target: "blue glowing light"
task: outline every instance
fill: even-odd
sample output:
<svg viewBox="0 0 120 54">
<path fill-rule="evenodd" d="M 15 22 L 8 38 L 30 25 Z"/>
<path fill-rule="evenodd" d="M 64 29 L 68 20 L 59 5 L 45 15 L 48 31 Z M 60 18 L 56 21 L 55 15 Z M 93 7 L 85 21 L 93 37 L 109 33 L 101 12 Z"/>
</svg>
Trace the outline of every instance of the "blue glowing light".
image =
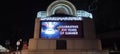
<svg viewBox="0 0 120 54">
<path fill-rule="evenodd" d="M 57 28 L 59 24 L 59 22 L 42 22 L 42 26 L 41 35 L 42 38 L 59 38 L 60 34 L 58 33 L 60 33 L 58 28 Z"/>
</svg>

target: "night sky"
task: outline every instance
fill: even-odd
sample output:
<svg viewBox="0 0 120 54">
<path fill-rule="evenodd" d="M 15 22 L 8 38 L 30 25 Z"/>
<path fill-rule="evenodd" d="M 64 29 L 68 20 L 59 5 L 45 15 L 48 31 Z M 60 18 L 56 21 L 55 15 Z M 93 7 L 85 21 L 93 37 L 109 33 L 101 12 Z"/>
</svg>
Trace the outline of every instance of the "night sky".
<svg viewBox="0 0 120 54">
<path fill-rule="evenodd" d="M 24 42 L 25 41 L 28 41 L 28 39 L 33 37 L 34 25 L 34 21 L 37 15 L 37 12 L 40 11 L 44 10 L 45 11 L 49 4 L 53 2 L 55 0 L 3 0 L 5 1 L 0 1 L 0 14 L 1 12 L 0 17 L 0 44 L 3 44 L 4 45 L 5 40 L 10 40 L 11 44 L 14 45 L 15 45 L 15 43 L 18 39 L 22 38 Z M 94 17 L 94 20 L 97 34 L 98 34 L 111 31 L 119 31 L 120 29 L 120 20 L 118 10 L 119 10 L 118 8 L 119 4 L 118 1 L 112 0 L 68 0 L 71 2 L 75 5 L 77 9 L 85 10 L 90 12 L 93 13 Z M 89 10 L 89 5 L 91 5 L 91 7 Z"/>
</svg>

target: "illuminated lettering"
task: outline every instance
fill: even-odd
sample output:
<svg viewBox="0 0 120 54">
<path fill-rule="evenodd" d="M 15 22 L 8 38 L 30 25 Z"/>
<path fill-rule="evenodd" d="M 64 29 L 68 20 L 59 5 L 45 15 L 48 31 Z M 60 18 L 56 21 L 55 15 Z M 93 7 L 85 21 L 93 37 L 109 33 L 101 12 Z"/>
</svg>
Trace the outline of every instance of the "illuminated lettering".
<svg viewBox="0 0 120 54">
<path fill-rule="evenodd" d="M 77 29 L 68 29 L 68 31 L 77 31 Z"/>
<path fill-rule="evenodd" d="M 78 25 L 61 25 L 63 26 L 59 26 L 59 28 L 78 28 Z"/>
<path fill-rule="evenodd" d="M 61 29 L 61 31 L 67 31 L 67 29 Z"/>
<path fill-rule="evenodd" d="M 66 35 L 78 35 L 78 32 L 65 32 Z"/>
<path fill-rule="evenodd" d="M 61 35 L 64 35 L 64 32 L 60 32 Z"/>
</svg>

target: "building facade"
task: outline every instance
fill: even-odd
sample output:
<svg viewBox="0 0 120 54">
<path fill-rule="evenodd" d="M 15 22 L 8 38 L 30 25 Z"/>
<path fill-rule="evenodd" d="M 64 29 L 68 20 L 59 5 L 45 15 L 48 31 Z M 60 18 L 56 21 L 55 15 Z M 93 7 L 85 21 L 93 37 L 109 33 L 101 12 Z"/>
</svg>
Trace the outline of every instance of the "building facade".
<svg viewBox="0 0 120 54">
<path fill-rule="evenodd" d="M 92 14 L 86 11 L 81 10 L 77 10 L 74 5 L 70 2 L 66 0 L 57 0 L 55 1 L 49 5 L 49 6 L 46 11 L 39 11 L 37 15 L 37 18 L 35 19 L 34 36 L 35 37 L 29 40 L 29 44 L 28 49 L 22 50 L 22 54 L 108 54 L 108 51 L 106 50 L 102 50 L 101 41 L 102 40 L 96 39 L 96 35 L 95 30 L 94 23 L 92 19 L 93 18 Z"/>
</svg>

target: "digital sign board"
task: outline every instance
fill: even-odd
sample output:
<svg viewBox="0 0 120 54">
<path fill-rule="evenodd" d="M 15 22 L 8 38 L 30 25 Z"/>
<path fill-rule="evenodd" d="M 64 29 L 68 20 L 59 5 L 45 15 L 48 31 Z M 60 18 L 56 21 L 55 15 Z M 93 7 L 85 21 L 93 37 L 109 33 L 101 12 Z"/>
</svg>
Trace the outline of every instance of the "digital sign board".
<svg viewBox="0 0 120 54">
<path fill-rule="evenodd" d="M 80 19 L 76 17 L 72 18 L 74 17 L 69 17 L 69 19 L 67 18 L 68 19 L 64 19 L 67 17 L 58 17 L 60 18 L 56 17 L 54 18 L 53 16 L 50 20 L 49 16 L 48 18 L 45 18 L 41 19 L 40 24 L 41 27 L 40 32 L 40 38 L 52 39 L 61 38 L 82 38 L 83 36 L 83 32 L 82 23 L 81 19 Z"/>
</svg>

